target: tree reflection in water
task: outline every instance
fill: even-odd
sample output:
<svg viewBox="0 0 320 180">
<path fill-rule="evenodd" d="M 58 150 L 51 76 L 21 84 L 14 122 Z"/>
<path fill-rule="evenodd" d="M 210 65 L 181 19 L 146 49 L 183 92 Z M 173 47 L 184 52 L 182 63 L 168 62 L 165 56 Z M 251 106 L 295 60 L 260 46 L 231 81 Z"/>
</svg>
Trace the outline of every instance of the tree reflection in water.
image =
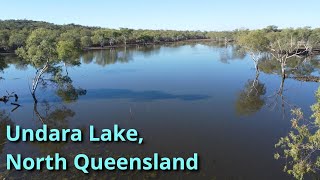
<svg viewBox="0 0 320 180">
<path fill-rule="evenodd" d="M 13 123 L 8 114 L 4 111 L 0 111 L 0 154 L 4 153 L 3 152 L 3 150 L 7 141 L 7 137 L 6 136 L 7 132 L 6 127 L 8 125 L 12 125 Z"/>
<path fill-rule="evenodd" d="M 49 130 L 50 129 L 52 128 L 57 129 L 66 129 L 69 127 L 68 124 L 68 120 L 73 117 L 75 116 L 75 112 L 65 106 L 61 104 L 50 104 L 49 102 L 45 101 L 39 104 L 42 105 L 38 107 L 38 103 L 34 103 L 34 112 L 41 122 L 47 125 Z M 52 142 L 35 142 L 31 144 L 38 146 L 37 147 L 41 150 L 39 151 L 44 154 L 53 155 L 54 153 L 61 152 L 63 146 L 67 144 L 64 142 L 58 142 L 60 143 Z M 38 108 L 41 107 L 41 109 Z"/>
<path fill-rule="evenodd" d="M 86 95 L 87 91 L 85 89 L 79 88 L 75 88 L 73 84 L 73 82 L 67 70 L 67 65 L 65 64 L 65 72 L 63 71 L 63 67 L 61 66 L 52 66 L 47 70 L 46 77 L 48 78 L 41 78 L 40 84 L 44 87 L 42 88 L 47 88 L 48 86 L 52 87 L 55 91 L 57 96 L 61 98 L 61 99 L 64 103 L 68 103 L 77 101 L 80 95 L 81 96 Z M 45 116 L 41 115 L 38 110 L 38 102 L 36 99 L 34 102 L 34 111 L 35 113 L 38 117 L 41 122 L 46 124 L 49 126 L 50 124 L 50 120 L 52 120 L 51 115 L 57 114 L 57 112 L 63 112 L 61 113 L 70 112 L 68 111 L 60 111 L 55 110 L 50 113 L 49 113 L 52 108 L 50 106 L 48 101 L 44 100 L 43 102 L 44 106 L 41 107 L 46 107 L 45 112 Z M 69 62 L 64 62 L 66 63 L 73 64 L 78 64 L 73 62 L 67 61 Z M 62 107 L 63 110 L 66 107 Z"/>
<path fill-rule="evenodd" d="M 239 115 L 250 115 L 260 110 L 265 105 L 275 101 L 283 110 L 286 104 L 291 108 L 290 104 L 285 102 L 284 94 L 285 90 L 285 80 L 289 78 L 305 77 L 309 76 L 320 67 L 318 62 L 311 59 L 297 59 L 289 61 L 286 78 L 281 78 L 280 86 L 273 96 L 266 97 L 267 90 L 266 87 L 268 85 L 261 82 L 261 74 L 274 74 L 281 75 L 281 68 L 278 62 L 273 59 L 262 59 L 259 62 L 259 69 L 254 76 L 246 82 L 241 92 L 239 92 L 236 103 L 236 110 Z M 76 65 L 80 62 L 72 59 L 50 67 L 41 81 L 40 86 L 53 89 L 62 102 L 54 103 L 44 99 L 34 103 L 34 113 L 39 120 L 48 125 L 49 128 L 69 128 L 69 120 L 75 117 L 75 112 L 68 107 L 68 103 L 76 102 L 81 95 L 86 95 L 85 89 L 75 87 L 71 78 L 69 75 L 68 68 Z M 114 49 L 101 51 L 91 51 L 84 54 L 81 58 L 81 63 L 95 63 L 102 66 L 115 63 L 126 63 L 133 59 L 133 54 L 136 53 L 150 56 L 160 51 L 160 46 L 155 52 L 153 47 L 140 46 L 140 47 Z M 77 152 L 84 152 L 96 156 L 103 156 L 107 153 L 111 156 L 122 156 L 119 152 L 109 153 L 106 145 L 96 144 L 92 145 L 87 143 L 78 144 L 64 143 L 30 143 L 30 145 L 39 148 L 40 152 L 44 154 L 51 154 L 55 152 L 65 153 L 62 155 L 72 158 Z M 127 97 L 135 100 L 140 99 L 165 98 L 177 98 L 189 100 L 202 98 L 199 96 L 174 96 L 157 92 L 146 92 L 124 91 L 123 90 L 113 94 L 112 91 L 101 91 L 104 96 L 108 95 L 106 92 L 109 92 L 110 98 Z M 92 172 L 91 178 L 120 178 L 124 176 L 136 177 L 136 179 L 170 177 L 166 174 L 150 172 L 143 175 L 135 172 L 126 172 L 122 173 L 116 172 L 100 173 Z M 57 172 L 53 173 L 48 171 L 41 172 L 41 176 L 38 175 L 39 172 L 30 172 L 37 175 L 33 176 L 39 179 L 44 177 L 48 178 L 85 178 L 82 173 L 70 167 L 67 172 Z M 221 60 L 225 61 L 243 59 L 245 53 L 241 52 L 241 49 L 237 50 L 237 47 L 232 47 L 234 50 L 223 52 Z M 4 123 L 0 122 L 0 149 L 2 152 L 5 143 L 3 127 L 11 121 Z M 312 134 L 313 140 L 309 139 L 313 147 L 320 141 Z M 0 64 L 0 68 L 4 69 L 8 67 L 7 64 Z M 26 177 L 30 177 L 30 174 L 20 176 L 20 178 Z M 142 153 L 134 155 L 141 156 L 146 156 Z M 0 119 L 4 119 L 8 116 L 0 116 Z M 311 135 L 315 129 L 309 131 Z M 297 166 L 304 170 L 304 166 Z M 175 45 L 167 45 L 171 47 L 175 47 Z M 276 106 L 270 106 L 275 109 Z M 307 167 L 316 167 L 312 165 Z M 77 151 L 73 152 L 76 147 Z M 21 67 L 24 67 L 22 62 Z M 296 135 L 300 133 L 299 130 Z"/>
<path fill-rule="evenodd" d="M 256 71 L 256 75 L 255 79 L 251 80 L 248 80 L 243 90 L 240 92 L 236 101 L 236 110 L 239 115 L 250 115 L 260 110 L 265 104 L 265 100 L 263 96 L 266 94 L 266 88 L 264 84 L 260 82 L 259 81 L 259 71 Z"/>
<path fill-rule="evenodd" d="M 47 125 L 50 130 L 50 128 L 61 129 L 68 129 L 68 120 L 75 116 L 75 112 L 66 106 L 67 103 L 76 102 L 80 96 L 86 95 L 86 90 L 81 88 L 75 88 L 72 80 L 67 70 L 68 66 L 78 65 L 77 61 L 65 61 L 63 66 L 52 66 L 49 68 L 46 74 L 46 78 L 41 78 L 41 85 L 45 88 L 51 87 L 55 91 L 57 96 L 61 98 L 61 102 L 53 103 L 44 99 L 40 101 L 34 101 L 34 113 L 36 116 L 42 123 Z M 60 152 L 62 148 L 66 143 L 43 142 L 39 143 L 32 143 L 41 149 L 40 151 L 45 154 L 53 154 L 56 152 Z M 66 69 L 63 72 L 63 67 Z"/>
<path fill-rule="evenodd" d="M 283 171 L 291 175 L 296 179 L 305 179 L 303 178 L 319 179 L 320 167 L 320 87 L 316 94 L 316 98 L 317 102 L 311 107 L 313 114 L 310 119 L 305 117 L 301 109 L 286 101 L 284 97 L 284 87 L 286 79 L 293 79 L 304 82 L 320 82 L 319 76 L 314 76 L 313 73 L 319 70 L 319 60 L 315 57 L 294 57 L 288 62 L 285 76 L 281 76 L 281 65 L 274 59 L 265 59 L 259 62 L 259 66 L 260 70 L 268 74 L 275 74 L 280 75 L 281 79 L 280 87 L 275 94 L 269 97 L 273 102 L 269 105 L 273 110 L 280 104 L 282 110 L 282 114 L 285 115 L 285 110 L 287 105 L 291 110 L 292 115 L 291 124 L 291 131 L 285 136 L 280 138 L 278 142 L 275 146 L 278 152 L 274 154 L 275 159 L 285 159 L 285 163 Z"/>
</svg>

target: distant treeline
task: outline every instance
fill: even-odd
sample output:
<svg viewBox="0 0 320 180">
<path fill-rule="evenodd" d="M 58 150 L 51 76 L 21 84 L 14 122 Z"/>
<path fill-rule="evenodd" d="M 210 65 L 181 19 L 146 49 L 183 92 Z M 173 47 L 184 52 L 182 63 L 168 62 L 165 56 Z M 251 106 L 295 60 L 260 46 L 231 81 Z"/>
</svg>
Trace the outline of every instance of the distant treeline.
<svg viewBox="0 0 320 180">
<path fill-rule="evenodd" d="M 210 39 L 215 41 L 224 42 L 236 41 L 240 40 L 251 31 L 247 29 L 238 29 L 231 31 L 186 31 L 164 30 L 149 30 L 139 29 L 137 30 L 125 28 L 113 29 L 97 27 L 83 26 L 74 24 L 60 25 L 40 21 L 24 20 L 0 20 L 0 52 L 13 52 L 20 47 L 25 46 L 28 38 L 33 31 L 40 29 L 50 30 L 50 31 L 56 40 L 56 42 L 60 41 L 69 42 L 69 44 L 73 44 L 75 48 L 82 49 L 90 47 L 94 47 L 115 46 L 131 44 L 153 44 L 189 40 L 206 39 Z M 300 34 L 314 36 L 319 36 L 320 32 L 320 28 L 316 29 L 312 29 L 308 27 L 300 28 L 294 29 L 296 34 Z M 269 26 L 261 30 L 265 33 L 262 35 L 284 31 L 274 26 Z"/>
<path fill-rule="evenodd" d="M 99 47 L 120 45 L 133 44 L 145 44 L 152 43 L 171 42 L 194 39 L 208 39 L 207 32 L 195 31 L 186 31 L 164 30 L 142 30 L 144 29 L 135 30 L 126 28 L 114 29 L 95 27 L 84 26 L 72 24 L 62 25 L 58 25 L 46 22 L 26 20 L 0 20 L 0 51 L 5 52 L 11 52 L 20 47 L 25 45 L 28 37 L 34 30 L 42 28 L 44 29 L 51 30 L 55 34 L 57 41 L 62 40 L 74 41 L 76 46 L 80 48 L 93 47 Z"/>
</svg>

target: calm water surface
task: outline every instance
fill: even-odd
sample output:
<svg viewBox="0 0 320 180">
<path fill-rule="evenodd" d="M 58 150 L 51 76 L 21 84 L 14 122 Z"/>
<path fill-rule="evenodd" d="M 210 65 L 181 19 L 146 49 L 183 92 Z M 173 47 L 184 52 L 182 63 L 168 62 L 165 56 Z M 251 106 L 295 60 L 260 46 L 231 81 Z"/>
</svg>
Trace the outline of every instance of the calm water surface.
<svg viewBox="0 0 320 180">
<path fill-rule="evenodd" d="M 315 102 L 314 93 L 318 86 L 317 83 L 297 81 L 293 79 L 285 79 L 282 96 L 278 94 L 282 79 L 276 74 L 261 72 L 257 75 L 250 57 L 243 55 L 233 46 L 221 47 L 197 44 L 173 46 L 156 46 L 87 52 L 83 55 L 79 66 L 68 66 L 68 73 L 75 87 L 84 89 L 88 92 L 73 101 L 64 101 L 58 96 L 54 84 L 37 90 L 38 101 L 37 110 L 48 124 L 61 128 L 81 128 L 88 131 L 88 125 L 92 124 L 99 128 L 112 128 L 115 123 L 121 127 L 138 129 L 144 140 L 143 146 L 129 143 L 91 143 L 86 140 L 84 143 L 9 143 L 0 146 L 0 171 L 5 172 L 6 153 L 21 153 L 26 156 L 34 157 L 57 152 L 67 156 L 73 156 L 80 153 L 96 156 L 147 156 L 157 152 L 165 156 L 190 156 L 197 151 L 200 156 L 200 171 L 191 173 L 181 172 L 150 172 L 146 173 L 132 172 L 109 172 L 91 173 L 92 178 L 106 176 L 121 179 L 153 179 L 292 179 L 282 171 L 285 162 L 274 160 L 273 155 L 276 151 L 274 144 L 290 130 L 290 109 L 295 106 L 301 107 L 308 116 L 311 112 L 309 107 Z M 12 112 L 13 105 L 1 103 L 1 108 L 13 124 L 18 124 L 25 128 L 37 128 L 43 126 L 34 110 L 34 103 L 28 88 L 36 71 L 30 66 L 11 64 L 0 74 L 4 78 L 0 82 L 0 90 L 2 94 L 13 91 L 19 95 L 19 103 L 23 106 Z M 69 166 L 70 171 L 50 173 L 46 172 L 10 172 L 8 178 L 52 178 L 57 177 L 90 178 Z M 254 82 L 259 83 L 257 95 L 246 101 L 246 94 Z"/>
</svg>

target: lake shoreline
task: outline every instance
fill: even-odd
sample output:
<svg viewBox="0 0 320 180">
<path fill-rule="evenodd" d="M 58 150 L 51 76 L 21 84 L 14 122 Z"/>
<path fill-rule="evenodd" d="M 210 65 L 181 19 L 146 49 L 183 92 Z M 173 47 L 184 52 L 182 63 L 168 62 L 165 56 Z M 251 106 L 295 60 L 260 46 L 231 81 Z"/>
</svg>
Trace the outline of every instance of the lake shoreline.
<svg viewBox="0 0 320 180">
<path fill-rule="evenodd" d="M 83 51 L 97 50 L 114 49 L 112 48 L 127 47 L 139 46 L 156 45 L 161 45 L 177 43 L 190 42 L 217 42 L 215 43 L 221 42 L 225 42 L 223 41 L 218 41 L 214 39 L 187 39 L 189 40 L 173 41 L 166 41 L 154 43 L 129 43 L 125 45 L 126 44 L 113 45 L 111 46 L 109 45 L 101 47 L 90 46 L 90 47 L 83 48 Z M 0 55 L 8 55 L 15 54 L 15 52 L 13 51 L 8 51 L 6 52 L 0 52 Z M 232 41 L 230 39 L 229 43 L 234 41 Z"/>
<path fill-rule="evenodd" d="M 85 51 L 94 50 L 101 50 L 117 48 L 122 47 L 142 46 L 153 45 L 161 45 L 177 43 L 186 42 L 219 42 L 213 39 L 188 39 L 190 40 L 173 41 L 169 41 L 153 43 L 129 43 L 125 45 L 125 44 L 116 45 L 110 46 L 111 45 L 100 47 L 90 47 L 84 48 Z"/>
<path fill-rule="evenodd" d="M 187 39 L 189 40 L 173 41 L 169 41 L 153 43 L 129 43 L 125 45 L 126 44 L 113 45 L 111 46 L 109 45 L 101 47 L 90 46 L 90 47 L 83 48 L 83 51 L 97 50 L 114 49 L 112 48 L 126 47 L 139 46 L 156 45 L 161 45 L 177 43 L 186 42 L 221 42 L 225 42 L 223 41 L 218 41 L 214 39 Z M 6 52 L 0 52 L 0 55 L 6 55 L 15 54 L 15 52 L 13 51 L 8 51 Z M 234 41 L 230 41 L 228 42 L 232 42 Z"/>
</svg>

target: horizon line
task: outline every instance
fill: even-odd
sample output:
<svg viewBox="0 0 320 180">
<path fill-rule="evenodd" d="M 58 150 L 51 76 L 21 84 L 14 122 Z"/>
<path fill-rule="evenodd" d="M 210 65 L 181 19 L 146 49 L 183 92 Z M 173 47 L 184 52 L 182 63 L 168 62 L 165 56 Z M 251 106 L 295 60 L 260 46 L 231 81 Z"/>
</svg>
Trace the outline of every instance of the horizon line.
<svg viewBox="0 0 320 180">
<path fill-rule="evenodd" d="M 320 28 L 320 27 L 312 27 L 311 25 L 300 27 L 289 27 L 279 28 L 279 26 L 272 24 L 269 25 L 264 27 L 265 28 L 249 28 L 243 27 L 237 28 L 230 30 L 187 30 L 169 29 L 160 29 L 146 28 L 148 29 L 142 28 L 123 27 L 116 27 L 118 28 L 111 27 L 107 27 L 96 25 L 88 25 L 73 23 L 57 23 L 44 20 L 40 20 L 24 19 L 16 19 L 12 18 L 6 19 L 1 19 L 0 17 L 0 21 L 25 21 L 42 22 L 60 26 L 68 25 L 72 25 L 86 27 L 93 28 L 110 29 L 114 29 L 118 30 L 122 28 L 126 28 L 136 30 L 151 30 L 158 31 L 156 30 L 167 31 L 191 31 L 196 32 L 194 31 L 207 32 L 232 32 L 238 30 L 250 30 L 248 31 L 257 30 L 261 30 L 270 26 L 276 26 L 279 30 L 286 29 L 294 29 L 305 28 L 316 29 Z"/>
</svg>

